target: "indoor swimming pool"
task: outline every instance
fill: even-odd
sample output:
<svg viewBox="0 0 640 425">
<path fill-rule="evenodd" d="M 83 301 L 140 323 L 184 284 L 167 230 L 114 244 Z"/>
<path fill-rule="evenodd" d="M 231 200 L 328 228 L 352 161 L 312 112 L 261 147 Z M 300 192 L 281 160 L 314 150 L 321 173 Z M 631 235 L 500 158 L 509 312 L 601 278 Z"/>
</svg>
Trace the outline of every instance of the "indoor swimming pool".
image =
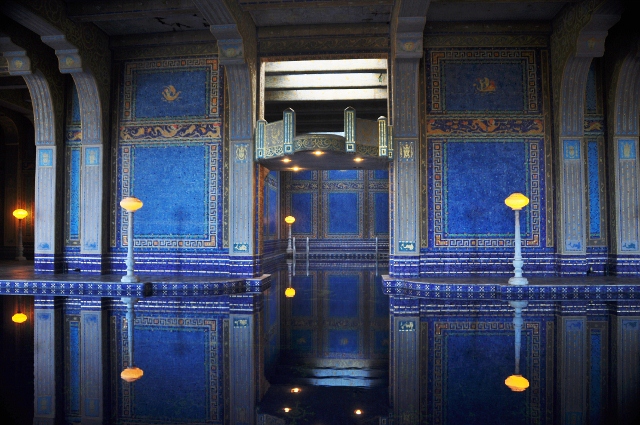
<svg viewBox="0 0 640 425">
<path fill-rule="evenodd" d="M 48 412 L 70 424 L 92 415 L 114 424 L 252 424 L 487 424 L 634 423 L 640 391 L 640 306 L 637 286 L 630 281 L 591 280 L 588 285 L 576 285 L 574 280 L 530 281 L 530 287 L 518 289 L 491 279 L 470 279 L 468 285 L 454 279 L 439 281 L 397 281 L 387 276 L 387 269 L 373 264 L 299 261 L 275 267 L 269 277 L 247 281 L 243 279 L 202 280 L 146 279 L 139 286 L 108 288 L 108 283 L 70 284 L 40 282 L 38 290 L 4 276 L 0 284 L 3 296 L 2 360 L 13 367 L 2 369 L 2 382 L 15 382 L 15 386 L 2 385 L 2 415 L 21 425 Z M 523 375 L 529 386 L 523 391 L 512 391 L 504 381 L 513 374 Z M 145 373 L 134 383 L 121 380 L 120 372 L 133 364 Z M 18 305 L 29 317 L 24 324 L 12 324 L 9 306 Z M 135 318 L 129 336 L 128 304 Z"/>
</svg>

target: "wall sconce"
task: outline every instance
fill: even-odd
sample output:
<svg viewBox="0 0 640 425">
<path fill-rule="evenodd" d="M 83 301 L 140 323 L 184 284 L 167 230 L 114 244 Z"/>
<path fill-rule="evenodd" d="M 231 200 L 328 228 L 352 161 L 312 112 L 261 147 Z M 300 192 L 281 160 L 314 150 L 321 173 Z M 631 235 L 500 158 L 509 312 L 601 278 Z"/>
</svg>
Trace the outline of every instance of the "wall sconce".
<svg viewBox="0 0 640 425">
<path fill-rule="evenodd" d="M 20 312 L 18 312 L 12 316 L 12 321 L 19 324 L 22 323 L 24 323 L 27 319 L 27 318 L 26 314 L 23 313 L 19 311 Z"/>
<path fill-rule="evenodd" d="M 288 255 L 289 254 L 293 252 L 292 243 L 292 231 L 291 229 L 292 225 L 295 221 L 295 217 L 291 216 L 288 216 L 284 219 L 288 226 L 288 243 L 286 251 Z"/>
<path fill-rule="evenodd" d="M 512 285 L 524 285 L 528 284 L 528 280 L 522 276 L 522 270 L 523 262 L 521 254 L 521 241 L 520 228 L 519 211 L 529 203 L 529 198 L 520 193 L 514 193 L 505 199 L 504 203 L 515 211 L 515 253 L 513 263 L 515 276 L 510 278 L 508 283 Z"/>
<path fill-rule="evenodd" d="M 135 316 L 134 311 L 134 304 L 137 303 L 138 299 L 133 297 L 122 297 L 121 299 L 127 306 L 126 318 L 127 326 L 127 331 L 129 350 L 129 355 L 127 367 L 121 372 L 121 378 L 127 382 L 131 383 L 139 379 L 143 376 L 143 371 L 133 365 L 134 352 L 133 329 Z"/>
<path fill-rule="evenodd" d="M 22 220 L 28 216 L 28 212 L 23 209 L 17 209 L 13 211 L 13 215 L 18 221 L 18 254 L 15 259 L 19 261 L 25 261 L 26 259 L 23 254 L 23 247 L 22 224 Z"/>
<path fill-rule="evenodd" d="M 120 201 L 120 206 L 128 212 L 129 218 L 127 242 L 128 249 L 127 253 L 126 264 L 127 267 L 126 272 L 127 274 L 121 278 L 121 282 L 133 283 L 134 282 L 139 282 L 139 278 L 133 274 L 134 263 L 133 250 L 133 213 L 142 207 L 143 203 L 140 199 L 133 197 L 126 197 Z"/>
<path fill-rule="evenodd" d="M 521 392 L 529 387 L 529 381 L 519 373 L 521 341 L 521 332 L 523 324 L 522 309 L 528 305 L 528 301 L 510 301 L 509 303 L 515 310 L 514 318 L 513 321 L 515 333 L 515 374 L 510 376 L 505 380 L 505 384 L 514 392 Z"/>
</svg>

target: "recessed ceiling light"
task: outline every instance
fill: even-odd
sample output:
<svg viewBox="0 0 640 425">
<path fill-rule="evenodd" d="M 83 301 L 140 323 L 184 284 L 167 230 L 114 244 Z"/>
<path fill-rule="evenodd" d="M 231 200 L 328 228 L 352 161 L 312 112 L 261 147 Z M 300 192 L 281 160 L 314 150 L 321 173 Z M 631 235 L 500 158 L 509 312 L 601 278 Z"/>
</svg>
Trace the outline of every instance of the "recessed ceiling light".
<svg viewBox="0 0 640 425">
<path fill-rule="evenodd" d="M 297 393 L 301 392 L 301 389 L 296 387 L 297 388 L 292 388 L 291 391 L 291 393 Z"/>
<path fill-rule="evenodd" d="M 285 163 L 287 163 L 291 162 L 291 159 L 286 157 L 281 160 Z"/>
<path fill-rule="evenodd" d="M 319 156 L 323 154 L 323 152 L 319 150 L 317 150 L 313 152 L 314 155 Z"/>
<path fill-rule="evenodd" d="M 292 171 L 299 171 L 300 169 L 301 168 L 297 166 L 293 166 L 295 167 L 292 167 Z"/>
<path fill-rule="evenodd" d="M 363 158 L 357 157 L 353 159 L 355 160 L 354 161 L 358 162 L 362 162 L 363 160 Z"/>
</svg>

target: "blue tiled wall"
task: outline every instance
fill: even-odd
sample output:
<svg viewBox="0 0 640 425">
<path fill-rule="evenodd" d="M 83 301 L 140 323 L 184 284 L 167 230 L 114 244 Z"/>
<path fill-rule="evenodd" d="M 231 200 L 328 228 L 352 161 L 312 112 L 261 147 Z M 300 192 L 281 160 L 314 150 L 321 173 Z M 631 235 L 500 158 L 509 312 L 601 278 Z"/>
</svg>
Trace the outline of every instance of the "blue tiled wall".
<svg viewBox="0 0 640 425">
<path fill-rule="evenodd" d="M 517 139 L 497 141 L 449 139 L 444 146 L 444 177 L 447 187 L 444 203 L 446 214 L 443 220 L 445 228 L 444 233 L 446 237 L 495 236 L 510 236 L 514 234 L 513 211 L 505 207 L 504 201 L 511 193 L 520 192 L 530 196 L 527 185 L 530 175 L 527 165 L 529 154 L 527 144 Z M 526 226 L 521 229 L 524 235 L 531 232 L 530 226 Z"/>
<path fill-rule="evenodd" d="M 444 83 L 444 107 L 446 111 L 467 112 L 508 111 L 521 112 L 526 104 L 526 70 L 521 63 L 507 62 L 484 58 L 465 61 L 446 61 L 442 67 Z"/>
<path fill-rule="evenodd" d="M 308 237 L 312 240 L 320 241 L 358 241 L 377 237 L 386 240 L 389 234 L 389 187 L 388 172 L 384 170 L 330 170 L 326 171 L 305 171 L 285 174 L 284 193 L 286 214 L 292 214 L 296 219 L 292 227 L 293 236 L 300 238 Z M 340 243 L 336 242 L 335 248 L 339 249 Z"/>
<path fill-rule="evenodd" d="M 224 265 L 228 251 L 223 245 L 223 223 L 222 172 L 223 168 L 222 119 L 219 109 L 222 91 L 217 59 L 213 57 L 193 56 L 129 61 L 121 63 L 122 69 L 118 145 L 117 199 L 127 196 L 136 196 L 145 204 L 135 215 L 134 236 L 134 248 L 141 253 L 137 266 L 139 270 L 155 271 L 159 266 L 164 271 L 225 273 L 227 269 Z M 112 236 L 112 245 L 115 252 L 124 253 L 128 220 L 116 204 L 114 214 L 117 229 Z"/>
<path fill-rule="evenodd" d="M 209 153 L 207 147 L 201 144 L 188 145 L 180 144 L 174 145 L 166 143 L 158 146 L 131 147 L 131 172 L 133 177 L 130 183 L 131 194 L 143 200 L 145 206 L 135 213 L 135 233 L 137 237 L 156 238 L 171 238 L 178 235 L 185 238 L 203 239 L 208 236 L 209 224 L 208 192 L 209 184 Z M 210 223 L 214 226 L 218 223 Z"/>
<path fill-rule="evenodd" d="M 542 59 L 548 53 L 538 48 L 474 48 L 432 47 L 425 50 L 427 114 L 424 118 L 426 133 L 426 164 L 421 169 L 427 176 L 423 189 L 425 203 L 420 264 L 420 274 L 429 274 L 501 272 L 503 265 L 507 272 L 508 254 L 513 251 L 514 213 L 503 202 L 511 193 L 520 192 L 530 198 L 530 204 L 519 214 L 525 254 L 535 253 L 541 260 L 553 254 L 552 241 L 547 242 L 546 163 L 546 125 L 542 99 L 544 95 Z"/>
<path fill-rule="evenodd" d="M 133 85 L 135 86 L 133 97 L 135 104 L 133 108 L 134 118 L 139 119 L 169 118 L 202 117 L 208 114 L 208 105 L 207 97 L 203 91 L 207 89 L 210 76 L 211 69 L 204 67 L 193 67 L 183 70 L 164 70 L 160 72 L 152 69 L 134 73 Z"/>
</svg>

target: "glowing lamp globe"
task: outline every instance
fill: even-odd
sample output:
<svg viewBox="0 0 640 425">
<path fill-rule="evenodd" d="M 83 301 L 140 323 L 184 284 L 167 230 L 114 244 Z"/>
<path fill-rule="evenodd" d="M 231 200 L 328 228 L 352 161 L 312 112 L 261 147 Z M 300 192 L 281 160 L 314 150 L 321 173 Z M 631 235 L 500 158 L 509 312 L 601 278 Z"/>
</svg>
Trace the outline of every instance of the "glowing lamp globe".
<svg viewBox="0 0 640 425">
<path fill-rule="evenodd" d="M 130 212 L 134 212 L 141 208 L 143 206 L 143 202 L 139 199 L 134 197 L 125 197 L 127 198 L 123 198 L 120 202 L 120 206 L 126 210 Z"/>
<path fill-rule="evenodd" d="M 126 367 L 121 373 L 121 378 L 125 381 L 130 383 L 135 381 L 139 379 L 143 376 L 143 371 L 140 369 L 136 367 Z"/>
<path fill-rule="evenodd" d="M 294 288 L 288 287 L 285 291 L 285 296 L 289 298 L 291 298 L 295 296 L 295 290 Z"/>
<path fill-rule="evenodd" d="M 26 210 L 22 209 L 17 209 L 13 211 L 13 216 L 18 219 L 20 220 L 25 218 L 28 214 L 28 213 Z"/>
<path fill-rule="evenodd" d="M 295 222 L 295 218 L 292 216 L 289 216 L 285 217 L 285 222 L 288 224 L 293 224 Z"/>
<path fill-rule="evenodd" d="M 520 193 L 514 193 L 505 199 L 505 204 L 514 210 L 520 210 L 524 207 L 529 204 L 529 198 L 524 195 Z"/>
<path fill-rule="evenodd" d="M 12 321 L 16 323 L 24 323 L 27 319 L 27 318 L 26 314 L 19 312 L 12 316 Z"/>
<path fill-rule="evenodd" d="M 529 381 L 521 375 L 510 375 L 505 381 L 505 385 L 507 385 L 512 391 L 517 392 L 521 392 L 525 390 L 525 389 L 529 387 Z"/>
</svg>

